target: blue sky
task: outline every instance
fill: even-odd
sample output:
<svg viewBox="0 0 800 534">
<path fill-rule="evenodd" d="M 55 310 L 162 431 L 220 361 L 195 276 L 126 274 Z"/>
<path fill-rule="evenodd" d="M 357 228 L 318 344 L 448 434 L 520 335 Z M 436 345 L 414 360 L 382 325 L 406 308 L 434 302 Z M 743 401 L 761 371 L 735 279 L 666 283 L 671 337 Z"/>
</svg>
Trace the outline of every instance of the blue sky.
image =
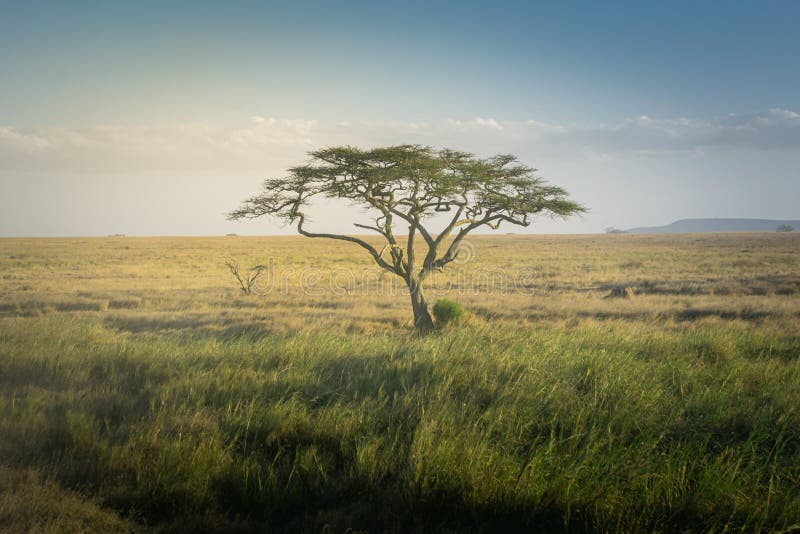
<svg viewBox="0 0 800 534">
<path fill-rule="evenodd" d="M 306 151 L 327 144 L 378 144 L 412 142 L 469 149 L 483 155 L 512 151 L 593 209 L 587 216 L 570 222 L 544 222 L 533 231 L 594 232 L 606 227 L 666 223 L 685 216 L 800 218 L 794 200 L 800 196 L 800 67 L 800 1 L 726 2 L 208 2 L 0 2 L 0 213 L 0 235 L 265 233 L 285 231 L 266 222 L 233 226 L 220 215 L 258 188 L 260 181 L 303 159 Z M 45 222 L 31 212 L 44 202 L 54 216 Z M 316 219 L 325 226 L 325 212 L 338 208 L 324 207 Z"/>
</svg>

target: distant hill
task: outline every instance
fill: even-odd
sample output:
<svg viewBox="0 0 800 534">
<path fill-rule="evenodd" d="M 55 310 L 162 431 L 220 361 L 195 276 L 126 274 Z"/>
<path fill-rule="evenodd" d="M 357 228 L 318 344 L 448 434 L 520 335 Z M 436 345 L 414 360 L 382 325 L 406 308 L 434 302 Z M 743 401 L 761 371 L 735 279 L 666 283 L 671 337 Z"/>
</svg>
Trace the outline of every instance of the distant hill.
<svg viewBox="0 0 800 534">
<path fill-rule="evenodd" d="M 626 233 L 641 234 L 692 233 L 715 232 L 774 232 L 779 225 L 791 225 L 795 230 L 800 231 L 800 220 L 741 219 L 725 218 L 706 218 L 702 219 L 682 219 L 665 226 L 630 228 Z"/>
</svg>

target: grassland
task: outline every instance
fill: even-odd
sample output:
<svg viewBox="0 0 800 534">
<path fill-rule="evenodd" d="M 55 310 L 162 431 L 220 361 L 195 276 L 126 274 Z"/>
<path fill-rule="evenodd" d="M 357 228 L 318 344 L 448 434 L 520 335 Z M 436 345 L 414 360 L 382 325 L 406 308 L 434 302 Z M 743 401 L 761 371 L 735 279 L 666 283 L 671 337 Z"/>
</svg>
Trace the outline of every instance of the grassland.
<svg viewBox="0 0 800 534">
<path fill-rule="evenodd" d="M 379 274 L 364 253 L 348 244 L 291 237 L 32 239 L 0 239 L 0 530 L 35 531 L 217 530 L 354 531 L 790 531 L 800 524 L 800 234 L 733 234 L 672 236 L 478 236 L 469 241 L 468 260 L 434 279 L 428 296 L 460 300 L 472 314 L 466 323 L 421 338 L 411 334 L 409 297 Z M 258 295 L 242 296 L 223 262 L 231 256 L 242 265 L 267 264 L 270 268 Z M 606 298 L 614 287 L 632 287 L 633 298 Z"/>
</svg>

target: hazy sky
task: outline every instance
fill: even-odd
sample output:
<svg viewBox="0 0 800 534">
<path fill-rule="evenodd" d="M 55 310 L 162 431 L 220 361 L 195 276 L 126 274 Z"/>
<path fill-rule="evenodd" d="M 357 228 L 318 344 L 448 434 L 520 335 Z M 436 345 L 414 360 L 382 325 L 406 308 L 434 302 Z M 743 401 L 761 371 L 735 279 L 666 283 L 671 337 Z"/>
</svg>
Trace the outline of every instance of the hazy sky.
<svg viewBox="0 0 800 534">
<path fill-rule="evenodd" d="M 800 1 L 717 2 L 315 2 L 41 2 L 0 2 L 0 236 L 76 235 L 257 234 L 290 232 L 267 220 L 243 224 L 225 221 L 223 214 L 259 189 L 261 181 L 304 159 L 308 151 L 325 145 L 350 144 L 365 147 L 397 143 L 416 143 L 465 149 L 485 155 L 512 151 L 592 210 L 585 216 L 567 221 L 540 221 L 530 232 L 597 232 L 608 226 L 625 227 L 664 224 L 683 217 L 741 217 L 800 218 Z M 315 210 L 316 229 L 351 231 L 352 208 L 324 205 Z"/>
</svg>

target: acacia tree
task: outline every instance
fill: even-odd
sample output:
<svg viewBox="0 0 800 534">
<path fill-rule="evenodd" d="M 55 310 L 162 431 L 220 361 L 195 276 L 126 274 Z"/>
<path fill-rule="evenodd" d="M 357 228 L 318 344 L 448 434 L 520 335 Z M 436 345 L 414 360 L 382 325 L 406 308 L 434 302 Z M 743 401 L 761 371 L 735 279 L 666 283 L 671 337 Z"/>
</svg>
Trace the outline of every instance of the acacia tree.
<svg viewBox="0 0 800 534">
<path fill-rule="evenodd" d="M 420 331 L 430 330 L 433 325 L 423 289 L 424 280 L 434 271 L 442 269 L 457 258 L 460 245 L 469 233 L 481 227 L 497 229 L 503 222 L 528 227 L 533 216 L 540 214 L 564 217 L 585 211 L 582 206 L 569 200 L 564 189 L 548 184 L 534 175 L 535 170 L 521 163 L 512 155 L 499 155 L 486 159 L 477 158 L 472 154 L 449 149 L 436 150 L 420 145 L 403 145 L 365 150 L 349 147 L 333 147 L 310 152 L 311 162 L 290 168 L 285 178 L 265 180 L 263 192 L 245 201 L 242 206 L 229 214 L 229 220 L 247 219 L 270 215 L 296 225 L 300 235 L 315 238 L 326 238 L 351 242 L 366 250 L 378 266 L 402 278 L 409 290 L 415 326 Z M 356 236 L 312 232 L 305 228 L 306 216 L 304 211 L 315 198 L 334 198 L 347 200 L 367 208 L 372 215 L 372 224 L 353 223 L 355 227 L 375 232 L 385 239 L 385 247 L 379 248 Z M 429 229 L 431 218 L 437 215 L 445 217 L 444 228 L 436 234 Z M 407 225 L 407 235 L 395 235 L 395 223 Z M 418 254 L 414 243 L 421 241 L 423 253 Z"/>
</svg>

